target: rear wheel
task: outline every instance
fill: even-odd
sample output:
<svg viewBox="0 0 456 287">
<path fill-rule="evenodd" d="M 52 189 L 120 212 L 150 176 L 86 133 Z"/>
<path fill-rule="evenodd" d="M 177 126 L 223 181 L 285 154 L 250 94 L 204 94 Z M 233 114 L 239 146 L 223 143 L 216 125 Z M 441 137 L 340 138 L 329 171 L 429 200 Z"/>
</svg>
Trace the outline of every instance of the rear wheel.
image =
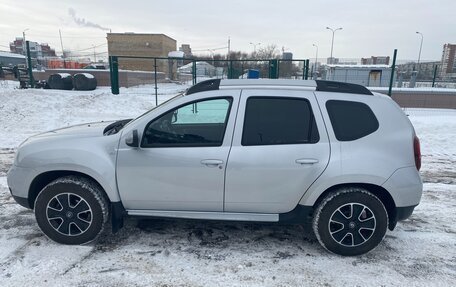
<svg viewBox="0 0 456 287">
<path fill-rule="evenodd" d="M 57 179 L 46 186 L 38 195 L 35 202 L 34 209 L 37 222 L 42 231 L 51 239 L 59 243 L 68 244 L 82 244 L 87 243 L 93 240 L 101 233 L 108 218 L 108 202 L 99 186 L 86 178 L 73 176 L 68 176 Z"/>
<path fill-rule="evenodd" d="M 388 214 L 382 202 L 373 194 L 362 188 L 345 188 L 332 193 L 325 198 L 317 208 L 314 215 L 313 224 L 314 233 L 322 246 L 334 253 L 345 256 L 352 256 L 366 253 L 375 248 L 383 239 L 386 233 L 388 222 Z"/>
</svg>

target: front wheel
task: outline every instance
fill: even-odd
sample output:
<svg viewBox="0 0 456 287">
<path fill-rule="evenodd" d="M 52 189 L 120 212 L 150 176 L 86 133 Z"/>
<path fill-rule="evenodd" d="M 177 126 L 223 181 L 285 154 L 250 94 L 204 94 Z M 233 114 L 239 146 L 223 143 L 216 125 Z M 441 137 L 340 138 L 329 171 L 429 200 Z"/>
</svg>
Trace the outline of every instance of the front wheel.
<svg viewBox="0 0 456 287">
<path fill-rule="evenodd" d="M 93 182 L 83 177 L 69 176 L 57 179 L 46 186 L 38 195 L 35 201 L 34 210 L 37 222 L 41 230 L 51 239 L 59 243 L 72 245 L 88 243 L 96 238 L 101 232 L 108 219 L 108 203 L 100 187 Z"/>
<path fill-rule="evenodd" d="M 343 188 L 329 195 L 320 203 L 315 212 L 313 222 L 313 229 L 316 236 L 321 245 L 328 250 L 334 253 L 345 256 L 351 256 L 363 254 L 368 252 L 375 248 L 383 239 L 386 233 L 388 222 L 388 214 L 382 202 L 373 194 L 362 188 Z"/>
</svg>

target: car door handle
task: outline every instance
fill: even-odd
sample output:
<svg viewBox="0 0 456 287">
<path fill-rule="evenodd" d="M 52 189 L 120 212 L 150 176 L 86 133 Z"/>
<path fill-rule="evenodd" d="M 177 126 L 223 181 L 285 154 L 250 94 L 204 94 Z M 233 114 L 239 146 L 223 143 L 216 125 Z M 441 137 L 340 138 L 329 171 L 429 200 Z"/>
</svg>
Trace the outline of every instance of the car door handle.
<svg viewBox="0 0 456 287">
<path fill-rule="evenodd" d="M 222 160 L 212 159 L 206 159 L 201 161 L 201 164 L 205 165 L 209 167 L 215 167 L 223 164 L 223 161 Z"/>
<path fill-rule="evenodd" d="M 308 158 L 304 158 L 300 159 L 297 159 L 295 162 L 298 164 L 304 165 L 305 164 L 314 164 L 319 162 L 318 159 Z"/>
</svg>

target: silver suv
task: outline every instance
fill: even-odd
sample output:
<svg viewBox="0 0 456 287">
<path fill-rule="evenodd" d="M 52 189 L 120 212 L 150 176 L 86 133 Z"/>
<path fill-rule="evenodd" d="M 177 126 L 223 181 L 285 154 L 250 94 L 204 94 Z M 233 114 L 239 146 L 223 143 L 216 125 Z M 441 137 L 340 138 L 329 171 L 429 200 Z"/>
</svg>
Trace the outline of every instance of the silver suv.
<svg viewBox="0 0 456 287">
<path fill-rule="evenodd" d="M 420 201 L 423 188 L 419 173 L 421 157 L 419 143 L 412 125 L 402 110 L 387 96 L 371 92 L 360 85 L 322 81 L 276 80 L 209 80 L 195 85 L 179 95 L 133 120 L 84 124 L 51 131 L 31 137 L 20 146 L 8 175 L 8 184 L 15 200 L 21 205 L 34 210 L 39 227 L 51 239 L 64 244 L 81 244 L 94 240 L 110 219 L 114 233 L 122 227 L 124 216 L 130 216 L 295 223 L 304 225 L 309 232 L 313 231 L 323 248 L 341 255 L 358 255 L 370 251 L 382 241 L 387 229 L 393 230 L 397 222 L 410 216 Z"/>
</svg>

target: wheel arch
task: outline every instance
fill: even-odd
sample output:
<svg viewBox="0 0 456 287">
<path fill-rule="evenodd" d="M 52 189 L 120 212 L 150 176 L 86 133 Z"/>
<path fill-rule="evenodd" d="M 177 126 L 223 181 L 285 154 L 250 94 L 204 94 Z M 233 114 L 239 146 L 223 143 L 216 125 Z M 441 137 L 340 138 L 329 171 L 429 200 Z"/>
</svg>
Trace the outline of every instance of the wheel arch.
<svg viewBox="0 0 456 287">
<path fill-rule="evenodd" d="M 344 183 L 340 184 L 334 185 L 325 190 L 317 199 L 313 205 L 314 211 L 324 199 L 331 193 L 342 188 L 351 187 L 357 187 L 365 189 L 370 192 L 378 198 L 382 203 L 387 211 L 389 220 L 388 228 L 392 231 L 395 227 L 397 222 L 396 217 L 397 219 L 397 212 L 396 205 L 393 198 L 389 192 L 384 188 L 380 186 L 374 184 L 364 183 Z"/>
<path fill-rule="evenodd" d="M 85 178 L 90 180 L 98 186 L 105 196 L 109 203 L 111 203 L 111 200 L 104 187 L 93 177 L 85 173 L 80 172 L 76 171 L 66 170 L 56 170 L 44 172 L 36 176 L 31 183 L 29 188 L 28 197 L 28 201 L 30 208 L 34 209 L 35 200 L 41 190 L 47 185 L 53 181 L 59 178 L 66 176 L 76 176 Z"/>
</svg>

